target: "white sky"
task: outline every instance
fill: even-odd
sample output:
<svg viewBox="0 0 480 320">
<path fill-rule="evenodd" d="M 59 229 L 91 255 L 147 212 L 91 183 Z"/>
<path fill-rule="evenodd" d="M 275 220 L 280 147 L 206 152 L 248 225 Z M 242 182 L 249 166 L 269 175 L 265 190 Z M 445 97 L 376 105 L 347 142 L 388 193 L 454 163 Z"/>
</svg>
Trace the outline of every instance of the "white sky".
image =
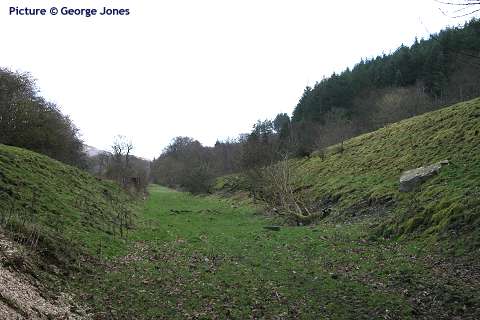
<svg viewBox="0 0 480 320">
<path fill-rule="evenodd" d="M 355 64 L 363 57 L 371 57 L 394 50 L 402 44 L 410 45 L 416 36 L 422 38 L 449 25 L 460 25 L 464 20 L 445 17 L 438 9 L 440 5 L 432 0 L 347 0 L 341 1 L 301 0 L 129 0 L 63 0 L 0 0 L 0 25 L 3 46 L 0 52 L 0 66 L 31 73 L 37 80 L 43 96 L 59 105 L 80 129 L 85 143 L 108 150 L 115 135 L 121 134 L 133 139 L 136 155 L 151 158 L 158 155 L 174 136 L 192 136 L 206 145 L 213 145 L 217 138 L 235 137 L 240 133 L 249 132 L 256 119 L 272 118 L 279 112 L 291 113 L 305 87 Z M 130 16 L 65 17 L 61 16 L 8 16 L 9 6 L 41 8 L 61 7 L 101 9 L 105 6 L 130 9 Z"/>
</svg>

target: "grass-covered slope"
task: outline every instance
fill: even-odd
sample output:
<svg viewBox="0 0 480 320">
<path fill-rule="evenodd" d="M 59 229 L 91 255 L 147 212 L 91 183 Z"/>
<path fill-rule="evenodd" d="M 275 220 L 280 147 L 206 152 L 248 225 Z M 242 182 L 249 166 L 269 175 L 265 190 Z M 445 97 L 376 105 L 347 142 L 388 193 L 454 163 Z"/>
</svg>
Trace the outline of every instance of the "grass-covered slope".
<svg viewBox="0 0 480 320">
<path fill-rule="evenodd" d="M 419 233 L 441 236 L 451 235 L 464 239 L 472 247 L 480 246 L 480 101 L 479 98 L 393 124 L 374 132 L 357 137 L 344 142 L 344 152 L 336 152 L 337 147 L 333 146 L 324 158 L 316 156 L 303 160 L 296 164 L 296 184 L 305 187 L 305 194 L 311 199 L 326 203 L 334 201 L 334 213 L 340 216 L 370 213 L 376 209 L 381 213 L 390 213 L 390 218 L 382 225 L 381 232 L 386 236 Z M 419 189 L 409 193 L 399 193 L 399 177 L 403 171 L 437 162 L 442 160 L 449 160 L 450 164 L 442 169 L 440 174 L 421 185 Z"/>
<path fill-rule="evenodd" d="M 22 149 L 8 146 L 0 145 L 0 224 L 15 240 L 36 248 L 58 262 L 69 263 L 80 252 L 96 254 L 106 250 L 115 250 L 120 241 L 118 215 L 130 211 L 132 198 L 113 183 L 100 180 L 76 168 L 66 165 L 42 155 Z"/>
<path fill-rule="evenodd" d="M 344 142 L 343 147 L 336 145 L 313 153 L 311 157 L 299 160 L 292 160 L 295 189 L 312 208 L 331 207 L 332 211 L 328 219 L 335 221 L 350 221 L 359 217 L 371 218 L 379 227 L 375 229 L 376 233 L 387 237 L 394 236 L 427 235 L 434 239 L 444 238 L 453 240 L 457 249 L 480 247 L 480 98 L 395 123 L 374 132 L 362 135 Z M 427 181 L 414 191 L 407 193 L 399 193 L 399 178 L 404 171 L 435 163 L 442 160 L 449 160 L 449 165 L 443 167 L 439 175 Z M 232 175 L 218 179 L 215 186 L 217 192 L 234 192 L 247 188 L 246 181 L 242 176 Z"/>
</svg>

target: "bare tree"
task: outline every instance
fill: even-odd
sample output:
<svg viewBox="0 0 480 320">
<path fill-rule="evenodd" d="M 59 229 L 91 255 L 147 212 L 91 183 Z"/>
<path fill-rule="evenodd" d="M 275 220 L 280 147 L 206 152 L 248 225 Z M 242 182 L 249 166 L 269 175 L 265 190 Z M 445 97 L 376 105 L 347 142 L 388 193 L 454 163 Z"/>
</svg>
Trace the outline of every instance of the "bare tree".
<svg viewBox="0 0 480 320">
<path fill-rule="evenodd" d="M 262 188 L 262 193 L 263 199 L 266 203 L 277 211 L 277 213 L 284 216 L 288 219 L 292 219 L 299 225 L 312 223 L 316 219 L 323 216 L 323 212 L 312 212 L 299 193 L 294 188 L 292 168 L 292 163 L 289 159 L 287 154 L 285 154 L 282 159 L 276 163 L 264 168 L 262 171 L 262 179 L 263 183 Z"/>
<path fill-rule="evenodd" d="M 480 11 L 480 1 L 476 0 L 454 0 L 450 1 L 434 0 L 438 3 L 449 7 L 453 6 L 455 10 L 451 11 L 450 10 L 446 11 L 441 9 L 443 8 L 439 8 L 442 13 L 447 16 L 454 18 L 458 18 L 468 16 Z"/>
<path fill-rule="evenodd" d="M 117 135 L 114 139 L 114 141 L 112 147 L 114 157 L 118 158 L 123 160 L 124 157 L 125 161 L 125 165 L 128 167 L 129 163 L 129 159 L 131 154 L 131 152 L 133 149 L 133 145 L 132 141 L 121 135 Z"/>
<path fill-rule="evenodd" d="M 112 178 L 116 180 L 120 183 L 125 186 L 126 181 L 125 180 L 128 176 L 130 169 L 130 162 L 131 152 L 133 149 L 133 145 L 132 141 L 126 138 L 125 136 L 117 135 L 114 139 L 112 147 L 113 158 L 113 162 L 108 171 L 108 175 Z"/>
</svg>

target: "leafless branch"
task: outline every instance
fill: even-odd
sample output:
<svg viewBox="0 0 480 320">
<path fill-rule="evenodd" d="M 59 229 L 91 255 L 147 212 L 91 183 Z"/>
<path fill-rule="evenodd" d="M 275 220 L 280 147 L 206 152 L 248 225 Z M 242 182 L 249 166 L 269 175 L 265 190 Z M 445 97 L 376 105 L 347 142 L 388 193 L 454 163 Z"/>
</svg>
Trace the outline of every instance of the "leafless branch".
<svg viewBox="0 0 480 320">
<path fill-rule="evenodd" d="M 459 18 L 468 16 L 480 11 L 480 9 L 472 9 L 472 6 L 478 6 L 480 5 L 480 1 L 476 0 L 466 0 L 460 1 L 460 0 L 453 2 L 444 1 L 438 0 L 434 0 L 438 3 L 444 5 L 460 7 L 462 8 L 455 10 L 452 12 L 454 15 L 447 14 L 447 12 L 446 12 L 440 8 L 439 9 L 442 14 L 448 17 L 453 18 Z M 469 10 L 471 10 L 467 12 L 462 14 L 458 14 L 459 12 L 463 12 Z"/>
<path fill-rule="evenodd" d="M 464 6 L 476 5 L 480 5 L 480 1 L 474 0 L 463 0 L 461 3 L 460 1 L 454 2 L 446 2 L 438 0 L 434 0 L 438 3 L 447 5 Z"/>
</svg>

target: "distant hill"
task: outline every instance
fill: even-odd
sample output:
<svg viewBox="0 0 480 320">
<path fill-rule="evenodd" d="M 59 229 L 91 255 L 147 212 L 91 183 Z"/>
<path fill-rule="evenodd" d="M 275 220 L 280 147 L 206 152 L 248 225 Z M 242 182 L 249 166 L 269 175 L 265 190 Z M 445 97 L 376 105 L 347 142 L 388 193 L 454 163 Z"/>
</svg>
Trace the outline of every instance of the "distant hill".
<svg viewBox="0 0 480 320">
<path fill-rule="evenodd" d="M 112 154 L 110 152 L 103 150 L 97 148 L 89 145 L 84 144 L 83 148 L 84 148 L 83 150 L 88 157 L 94 157 L 104 153 L 108 154 Z"/>
</svg>

